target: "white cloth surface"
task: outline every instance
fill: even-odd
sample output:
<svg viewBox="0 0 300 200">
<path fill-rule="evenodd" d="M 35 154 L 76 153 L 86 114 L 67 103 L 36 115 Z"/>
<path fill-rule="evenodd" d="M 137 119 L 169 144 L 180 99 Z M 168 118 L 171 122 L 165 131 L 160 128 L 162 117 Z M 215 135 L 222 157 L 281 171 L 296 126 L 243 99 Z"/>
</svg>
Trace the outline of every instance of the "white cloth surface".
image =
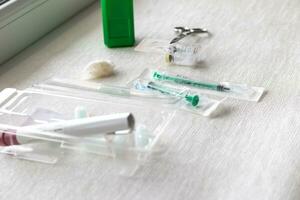
<svg viewBox="0 0 300 200">
<path fill-rule="evenodd" d="M 259 103 L 228 99 L 225 103 L 225 110 L 218 116 L 211 119 L 185 113 L 176 116 L 167 134 L 171 137 L 168 143 L 168 151 L 158 161 L 150 163 L 141 169 L 132 177 L 126 177 L 110 172 L 109 165 L 105 158 L 90 156 L 64 160 L 55 165 L 48 165 L 13 159 L 7 156 L 0 155 L 0 199 L 14 199 L 18 200 L 29 199 L 88 199 L 101 199 L 105 200 L 122 199 L 168 199 L 173 200 L 186 199 L 225 200 L 252 199 L 263 200 L 268 199 L 277 200 L 300 199 L 300 36 L 300 0 L 259 0 L 248 1 L 226 0 L 222 1 L 212 0 L 137 0 L 135 4 L 135 21 L 137 42 L 146 37 L 161 38 L 170 37 L 174 26 L 204 27 L 214 34 L 204 51 L 205 61 L 202 66 L 197 68 L 181 67 L 174 67 L 174 72 L 190 74 L 212 80 L 239 82 L 266 88 L 268 92 Z M 79 77 L 82 70 L 90 61 L 101 59 L 110 59 L 117 65 L 117 75 L 103 81 L 116 84 L 125 83 L 135 77 L 145 69 L 164 65 L 161 56 L 134 52 L 133 48 L 107 49 L 102 42 L 101 14 L 99 4 L 96 3 L 0 67 L 0 88 L 16 87 L 21 89 L 54 76 L 59 77 Z"/>
</svg>

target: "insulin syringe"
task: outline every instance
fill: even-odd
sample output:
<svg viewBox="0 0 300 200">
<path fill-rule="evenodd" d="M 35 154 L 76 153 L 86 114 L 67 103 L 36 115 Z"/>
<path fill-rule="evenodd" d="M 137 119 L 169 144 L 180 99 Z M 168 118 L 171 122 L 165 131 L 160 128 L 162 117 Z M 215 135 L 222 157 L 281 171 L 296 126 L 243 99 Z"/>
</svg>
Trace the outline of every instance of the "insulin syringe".
<svg viewBox="0 0 300 200">
<path fill-rule="evenodd" d="M 0 134 L 0 146 L 8 146 L 12 145 L 25 144 L 32 140 L 37 139 L 52 141 L 62 141 L 65 139 L 76 139 L 76 138 L 93 136 L 99 134 L 113 133 L 118 134 L 129 134 L 134 127 L 135 122 L 132 113 L 120 113 L 116 114 L 106 115 L 80 119 L 69 120 L 51 123 L 39 125 L 26 126 L 19 128 L 15 130 L 2 131 Z"/>
<path fill-rule="evenodd" d="M 176 76 L 168 75 L 167 74 L 156 71 L 157 72 L 154 72 L 152 77 L 156 80 L 160 80 L 172 82 L 185 85 L 189 85 L 195 87 L 212 90 L 219 91 L 229 91 L 230 89 L 230 88 L 223 86 L 225 85 L 213 83 L 207 82 L 202 82 L 189 79 L 180 76 Z"/>
</svg>

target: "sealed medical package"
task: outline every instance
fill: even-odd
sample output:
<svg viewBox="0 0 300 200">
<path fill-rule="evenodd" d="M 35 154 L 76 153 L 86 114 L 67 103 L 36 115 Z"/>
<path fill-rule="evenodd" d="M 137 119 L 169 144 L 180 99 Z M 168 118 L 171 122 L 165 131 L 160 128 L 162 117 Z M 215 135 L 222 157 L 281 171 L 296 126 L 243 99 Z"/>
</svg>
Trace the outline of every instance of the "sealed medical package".
<svg viewBox="0 0 300 200">
<path fill-rule="evenodd" d="M 195 44 L 186 44 L 179 42 L 180 43 L 169 44 L 168 40 L 155 39 L 151 38 L 147 38 L 140 42 L 139 44 L 135 49 L 136 51 L 150 53 L 157 53 L 161 55 L 164 59 L 167 64 L 173 65 L 193 66 L 197 66 L 203 59 L 202 55 L 201 54 L 201 49 L 199 45 Z"/>
<path fill-rule="evenodd" d="M 186 88 L 177 88 L 161 85 L 160 83 L 147 79 L 143 79 L 138 77 L 133 80 L 129 82 L 126 86 L 116 86 L 105 84 L 90 82 L 73 80 L 69 79 L 53 79 L 48 81 L 48 84 L 58 86 L 65 85 L 63 86 L 75 89 L 80 89 L 88 91 L 92 91 L 96 94 L 99 93 L 103 93 L 127 99 L 135 99 L 141 103 L 145 103 L 150 104 L 154 106 L 161 106 L 167 109 L 172 111 L 181 110 L 204 116 L 210 116 L 220 105 L 226 98 L 212 98 L 202 94 Z"/>
<path fill-rule="evenodd" d="M 216 81 L 199 80 L 199 78 L 193 77 L 189 77 L 182 75 L 157 69 L 158 70 L 146 69 L 142 73 L 139 77 L 142 79 L 146 79 L 160 82 L 162 84 L 169 86 L 175 86 L 181 88 L 189 88 L 204 94 L 209 94 L 226 97 L 234 98 L 242 100 L 255 101 L 259 101 L 263 94 L 265 90 L 263 87 L 257 87 L 251 86 L 247 84 L 237 83 L 226 81 L 214 82 Z"/>
<path fill-rule="evenodd" d="M 94 94 L 94 92 L 43 83 L 23 90 L 19 90 L 12 88 L 4 89 L 0 94 L 0 153 L 6 154 L 15 158 L 51 164 L 56 163 L 62 159 L 65 159 L 75 154 L 82 155 L 89 154 L 102 156 L 110 158 L 107 162 L 119 163 L 115 166 L 119 173 L 122 171 L 128 175 L 134 171 L 152 158 L 156 158 L 167 149 L 164 137 L 165 130 L 168 126 L 169 122 L 173 119 L 175 112 L 161 107 L 148 105 L 146 106 L 140 104 L 132 99 L 119 98 L 101 93 Z M 83 112 L 89 113 L 83 115 Z"/>
</svg>

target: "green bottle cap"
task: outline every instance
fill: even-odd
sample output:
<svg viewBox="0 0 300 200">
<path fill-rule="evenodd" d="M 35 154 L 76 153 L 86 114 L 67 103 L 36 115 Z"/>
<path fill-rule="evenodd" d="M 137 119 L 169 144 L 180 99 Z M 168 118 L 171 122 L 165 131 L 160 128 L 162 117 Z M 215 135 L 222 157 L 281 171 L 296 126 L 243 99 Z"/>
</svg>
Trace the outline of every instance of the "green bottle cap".
<svg viewBox="0 0 300 200">
<path fill-rule="evenodd" d="M 103 30 L 104 42 L 106 46 L 111 48 L 116 47 L 120 47 L 133 46 L 135 42 L 134 21 L 133 0 L 101 0 L 102 16 L 103 26 Z"/>
</svg>

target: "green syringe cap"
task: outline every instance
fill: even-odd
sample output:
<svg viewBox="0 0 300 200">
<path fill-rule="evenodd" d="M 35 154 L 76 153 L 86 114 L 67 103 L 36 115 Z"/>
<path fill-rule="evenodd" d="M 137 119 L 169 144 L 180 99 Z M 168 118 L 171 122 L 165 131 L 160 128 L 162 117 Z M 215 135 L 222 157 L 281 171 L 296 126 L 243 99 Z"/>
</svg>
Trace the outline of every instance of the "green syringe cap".
<svg viewBox="0 0 300 200">
<path fill-rule="evenodd" d="M 197 106 L 199 102 L 199 96 L 197 95 L 191 96 L 193 95 L 188 95 L 184 98 L 187 98 L 185 99 L 193 105 L 191 106 Z"/>
</svg>

